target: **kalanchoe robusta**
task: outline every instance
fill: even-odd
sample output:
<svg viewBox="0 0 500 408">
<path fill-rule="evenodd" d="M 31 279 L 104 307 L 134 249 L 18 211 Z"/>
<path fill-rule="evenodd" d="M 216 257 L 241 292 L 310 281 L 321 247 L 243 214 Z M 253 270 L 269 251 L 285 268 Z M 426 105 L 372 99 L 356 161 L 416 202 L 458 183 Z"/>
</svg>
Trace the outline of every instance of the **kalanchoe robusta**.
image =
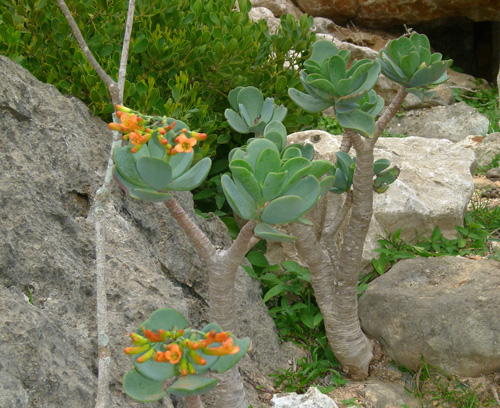
<svg viewBox="0 0 500 408">
<path fill-rule="evenodd" d="M 126 192 L 133 198 L 149 201 L 166 201 L 172 197 L 170 191 L 186 191 L 191 190 L 199 186 L 207 176 L 211 166 L 211 161 L 208 157 L 202 159 L 192 166 L 195 154 L 193 148 L 198 142 L 206 139 L 207 135 L 189 130 L 186 124 L 171 118 L 147 116 L 122 106 L 117 106 L 117 115 L 122 123 L 110 123 L 108 128 L 124 133 L 123 140 L 129 143 L 114 150 L 114 167 L 113 174 L 115 179 Z"/>
<path fill-rule="evenodd" d="M 350 52 L 346 50 L 339 50 L 331 41 L 321 40 L 314 43 L 311 58 L 304 63 L 305 71 L 301 71 L 300 78 L 306 93 L 300 91 L 294 88 L 289 88 L 289 95 L 296 104 L 306 111 L 313 113 L 322 111 L 334 105 L 337 119 L 342 127 L 351 129 L 366 137 L 372 137 L 375 130 L 375 118 L 381 111 L 384 105 L 381 97 L 377 95 L 372 89 L 378 78 L 380 71 L 379 61 L 366 59 L 358 61 L 356 59 L 348 69 Z"/>
<path fill-rule="evenodd" d="M 284 106 L 278 106 L 274 104 L 274 99 L 269 97 L 264 100 L 263 96 L 260 90 L 254 87 L 250 86 L 248 87 L 238 87 L 229 92 L 228 98 L 232 109 L 225 109 L 225 116 L 232 128 L 241 134 L 253 133 L 258 137 L 262 137 L 265 128 L 270 122 L 275 121 L 281 123 L 286 116 L 287 110 Z"/>
<path fill-rule="evenodd" d="M 226 371 L 235 365 L 247 351 L 249 346 L 249 338 L 237 339 L 229 332 L 224 332 L 217 324 L 210 324 L 201 330 L 195 330 L 187 327 L 187 322 L 182 314 L 172 309 L 164 308 L 154 312 L 138 331 L 143 334 L 134 333 L 130 334 L 133 346 L 124 349 L 125 353 L 131 355 L 134 365 L 134 369 L 126 374 L 123 381 L 125 392 L 131 397 L 140 401 L 155 401 L 170 393 L 182 397 L 202 394 L 211 390 L 217 385 L 218 380 L 200 376 L 210 370 L 220 373 Z M 165 392 L 162 387 L 163 381 L 173 377 L 179 377 Z"/>
<path fill-rule="evenodd" d="M 431 53 L 429 40 L 426 36 L 422 34 L 415 33 L 408 37 L 403 36 L 398 39 L 389 41 L 387 45 L 380 51 L 378 57 L 383 75 L 405 87 L 407 92 L 413 93 L 422 98 L 425 96 L 429 96 L 433 93 L 420 89 L 434 86 L 445 82 L 448 78 L 446 71 L 451 66 L 452 60 L 442 60 L 442 55 L 439 53 Z"/>
</svg>

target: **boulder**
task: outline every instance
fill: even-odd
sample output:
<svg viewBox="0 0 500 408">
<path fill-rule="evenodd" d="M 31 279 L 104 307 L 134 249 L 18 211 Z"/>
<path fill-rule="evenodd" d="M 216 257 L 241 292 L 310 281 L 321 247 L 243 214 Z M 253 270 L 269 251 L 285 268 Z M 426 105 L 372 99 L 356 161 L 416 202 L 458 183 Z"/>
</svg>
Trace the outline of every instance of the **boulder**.
<svg viewBox="0 0 500 408">
<path fill-rule="evenodd" d="M 274 395 L 271 401 L 273 405 L 272 406 L 276 408 L 294 408 L 298 407 L 305 408 L 338 408 L 338 405 L 330 398 L 326 395 L 322 394 L 316 387 L 312 387 L 304 394 L 300 395 L 296 393 L 287 393 Z"/>
<path fill-rule="evenodd" d="M 268 9 L 272 12 L 275 17 L 279 17 L 285 14 L 291 14 L 298 19 L 300 18 L 303 13 L 291 0 L 251 0 L 252 7 L 263 7 Z"/>
<path fill-rule="evenodd" d="M 316 17 L 327 17 L 338 23 L 344 23 L 350 20 L 356 24 L 380 28 L 406 24 L 413 25 L 443 19 L 462 17 L 475 21 L 500 21 L 500 9 L 496 2 L 488 0 L 417 0 L 409 2 L 402 0 L 381 0 L 377 1 L 367 0 L 296 0 L 297 5 L 303 12 Z"/>
<path fill-rule="evenodd" d="M 253 21 L 258 22 L 256 21 L 262 20 L 266 21 L 267 25 L 268 25 L 268 29 L 271 34 L 275 34 L 280 27 L 280 19 L 274 16 L 273 12 L 267 8 L 263 7 L 252 7 L 248 14 L 249 18 Z"/>
<path fill-rule="evenodd" d="M 457 257 L 442 257 L 440 258 L 417 258 L 400 261 L 382 276 L 373 281 L 359 300 L 359 312 L 362 328 L 366 334 L 380 342 L 388 356 L 397 362 L 413 370 L 417 369 L 423 357 L 428 364 L 439 366 L 447 372 L 459 375 L 472 377 L 491 373 L 500 370 L 500 321 L 498 317 L 500 313 L 500 263 L 490 260 L 473 260 Z"/>
<path fill-rule="evenodd" d="M 476 153 L 479 165 L 486 166 L 490 165 L 492 161 L 496 156 L 500 155 L 500 132 L 496 132 L 487 135 L 477 147 L 474 148 L 475 153 Z"/>
<path fill-rule="evenodd" d="M 92 115 L 82 102 L 72 97 L 61 95 L 53 86 L 41 83 L 25 70 L 7 58 L 0 56 L 0 134 L 4 135 L 0 152 L 0 169 L 2 176 L 0 187 L 0 324 L 4 329 L 0 334 L 0 407 L 21 408 L 34 406 L 65 407 L 83 408 L 93 404 L 96 396 L 97 354 L 94 223 L 94 194 L 102 184 L 110 150 L 112 135 L 105 123 Z M 113 183 L 110 204 L 102 223 L 106 239 L 107 304 L 111 355 L 110 407 L 129 407 L 138 405 L 123 393 L 121 382 L 124 374 L 132 368 L 130 358 L 121 351 L 131 343 L 127 333 L 133 331 L 159 307 L 171 307 L 184 313 L 194 328 L 208 324 L 207 290 L 204 263 L 164 206 L 130 199 Z M 287 354 L 278 342 L 273 323 L 261 299 L 260 285 L 240 269 L 237 277 L 238 319 L 237 336 L 250 336 L 253 348 L 241 362 L 242 374 L 264 385 L 270 382 L 266 375 L 281 367 L 287 367 Z M 217 218 L 201 219 L 194 212 L 191 193 L 177 194 L 179 203 L 218 247 L 227 247 L 231 241 L 224 224 Z M 248 386 L 251 403 L 258 408 L 256 390 Z M 167 397 L 151 407 L 172 406 Z"/>
<path fill-rule="evenodd" d="M 488 133 L 489 121 L 485 115 L 481 114 L 474 108 L 468 105 L 464 102 L 460 102 L 449 106 L 440 106 L 429 109 L 407 111 L 403 116 L 397 116 L 392 120 L 387 128 L 387 132 L 391 133 L 432 138 L 446 139 L 454 142 L 458 142 L 470 135 L 484 135 Z"/>
<path fill-rule="evenodd" d="M 410 241 L 417 234 L 429 235 L 435 226 L 439 225 L 443 235 L 449 238 L 456 237 L 455 226 L 462 225 L 465 212 L 474 190 L 471 168 L 475 167 L 475 154 L 469 149 L 458 147 L 448 140 L 430 139 L 418 137 L 406 138 L 380 138 L 375 147 L 375 159 L 387 158 L 402 171 L 399 177 L 384 194 L 374 194 L 374 213 L 366 241 L 363 255 L 365 266 L 369 266 L 374 255 L 373 250 L 378 247 L 378 236 L 395 232 L 399 227 L 403 229 L 401 237 Z M 312 143 L 316 152 L 315 158 L 335 161 L 335 154 L 340 148 L 341 136 L 333 136 L 326 132 L 313 130 L 291 134 L 288 139 L 289 143 Z M 298 260 L 293 244 L 274 243 L 267 248 L 270 262 L 277 263 L 285 256 Z M 319 229 L 323 225 L 326 208 L 324 201 L 320 201 L 314 210 L 308 215 Z"/>
</svg>

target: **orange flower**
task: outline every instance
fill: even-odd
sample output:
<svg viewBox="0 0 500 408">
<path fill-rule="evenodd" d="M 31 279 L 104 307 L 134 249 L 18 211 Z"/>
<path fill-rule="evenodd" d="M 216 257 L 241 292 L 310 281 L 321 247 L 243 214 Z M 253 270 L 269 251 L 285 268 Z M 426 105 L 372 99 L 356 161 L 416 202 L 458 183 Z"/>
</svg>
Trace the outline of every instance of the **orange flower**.
<svg viewBox="0 0 500 408">
<path fill-rule="evenodd" d="M 125 128 L 129 131 L 139 130 L 142 131 L 144 130 L 144 126 L 139 125 L 143 120 L 135 114 L 130 115 L 126 113 L 124 113 L 120 116 L 120 120 Z"/>
<path fill-rule="evenodd" d="M 230 338 L 231 333 L 224 332 L 220 332 L 215 335 L 215 342 L 221 343 L 222 342 L 223 342 L 229 338 Z"/>
<path fill-rule="evenodd" d="M 172 364 L 176 364 L 178 363 L 182 356 L 182 351 L 178 344 L 174 344 L 167 345 L 167 350 L 164 354 L 166 359 Z"/>
<path fill-rule="evenodd" d="M 239 347 L 233 345 L 233 338 L 229 338 L 223 342 L 222 346 L 214 348 L 204 348 L 203 351 L 205 354 L 217 356 L 222 356 L 230 354 L 233 355 L 239 352 Z"/>
<path fill-rule="evenodd" d="M 157 351 L 155 355 L 153 357 L 154 361 L 159 362 L 167 362 L 169 361 L 165 356 L 164 352 L 160 351 Z"/>
<path fill-rule="evenodd" d="M 202 348 L 204 348 L 211 344 L 215 342 L 215 338 L 216 334 L 215 330 L 213 330 L 208 333 L 205 334 L 205 339 L 200 342 Z"/>
<path fill-rule="evenodd" d="M 182 359 L 180 363 L 180 372 L 182 376 L 186 376 L 188 373 L 187 361 L 186 359 Z"/>
<path fill-rule="evenodd" d="M 132 340 L 132 344 L 137 345 L 144 345 L 148 343 L 148 340 L 145 338 L 141 336 L 136 333 L 130 333 L 130 336 Z"/>
<path fill-rule="evenodd" d="M 171 150 L 181 154 L 182 152 L 189 153 L 193 150 L 193 146 L 196 145 L 197 141 L 195 138 L 190 138 L 188 139 L 185 134 L 180 134 L 175 140 L 178 144 Z"/>
<path fill-rule="evenodd" d="M 167 332 L 164 331 L 160 329 L 161 331 L 162 332 L 158 331 L 158 334 L 148 329 L 147 328 L 146 330 L 144 326 L 142 328 L 144 336 L 150 341 L 153 342 L 161 342 L 166 340 L 167 336 Z"/>
<path fill-rule="evenodd" d="M 128 347 L 124 349 L 124 352 L 127 354 L 133 355 L 142 353 L 151 349 L 151 346 L 148 344 L 145 345 L 133 347 Z"/>
<path fill-rule="evenodd" d="M 194 350 L 190 350 L 189 354 L 193 361 L 197 364 L 202 366 L 206 365 L 206 360 L 197 354 Z"/>
<path fill-rule="evenodd" d="M 150 359 L 155 353 L 155 349 L 151 348 L 148 351 L 136 359 L 137 363 L 142 363 Z"/>
</svg>

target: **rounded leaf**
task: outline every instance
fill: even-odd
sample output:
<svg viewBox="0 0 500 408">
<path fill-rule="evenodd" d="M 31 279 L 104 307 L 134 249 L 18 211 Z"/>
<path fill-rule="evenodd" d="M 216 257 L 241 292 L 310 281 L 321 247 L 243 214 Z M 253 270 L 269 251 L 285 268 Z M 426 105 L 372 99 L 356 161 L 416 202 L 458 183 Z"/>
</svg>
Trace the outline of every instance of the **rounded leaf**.
<svg viewBox="0 0 500 408">
<path fill-rule="evenodd" d="M 166 189 L 173 191 L 189 191 L 194 189 L 203 183 L 209 172 L 212 164 L 211 160 L 207 157 L 205 157 L 194 165 L 194 166 L 182 175 L 171 182 L 167 185 Z"/>
<path fill-rule="evenodd" d="M 205 393 L 211 390 L 217 386 L 218 380 L 194 375 L 187 375 L 180 378 L 171 385 L 166 391 L 171 394 L 181 397 L 186 397 L 194 395 L 200 395 Z"/>
<path fill-rule="evenodd" d="M 301 211 L 303 206 L 303 201 L 300 197 L 291 195 L 289 196 L 279 197 L 269 203 L 264 209 L 261 216 L 262 221 L 269 224 L 282 224 L 291 222 L 302 215 Z"/>
<path fill-rule="evenodd" d="M 115 167 L 124 179 L 135 186 L 138 187 L 148 188 L 150 186 L 144 182 L 138 172 L 136 166 L 136 161 L 130 149 L 127 145 L 126 147 L 117 147 L 114 152 L 114 159 Z"/>
<path fill-rule="evenodd" d="M 139 174 L 146 183 L 156 191 L 160 191 L 164 189 L 172 179 L 172 170 L 169 164 L 158 158 L 145 156 L 139 159 L 136 166 Z"/>
<path fill-rule="evenodd" d="M 256 210 L 257 210 L 255 202 L 251 197 L 241 192 L 231 178 L 226 174 L 224 174 L 221 179 L 221 184 L 225 195 L 232 209 L 242 218 L 248 220 L 257 218 Z"/>
<path fill-rule="evenodd" d="M 135 369 L 125 374 L 123 381 L 124 392 L 134 399 L 143 402 L 152 402 L 160 399 L 167 395 L 162 386 L 163 385 L 161 381 L 155 381 L 148 379 L 140 374 Z"/>
<path fill-rule="evenodd" d="M 258 223 L 254 229 L 254 234 L 259 237 L 266 240 L 270 241 L 283 242 L 291 242 L 296 241 L 297 237 L 287 235 L 265 223 Z"/>
</svg>

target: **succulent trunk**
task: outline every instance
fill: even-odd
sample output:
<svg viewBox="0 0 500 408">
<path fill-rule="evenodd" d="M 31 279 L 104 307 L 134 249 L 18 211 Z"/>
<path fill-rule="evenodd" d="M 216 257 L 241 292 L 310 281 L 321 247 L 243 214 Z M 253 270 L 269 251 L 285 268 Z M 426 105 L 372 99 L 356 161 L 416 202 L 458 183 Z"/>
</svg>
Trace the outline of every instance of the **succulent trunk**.
<svg viewBox="0 0 500 408">
<path fill-rule="evenodd" d="M 191 396 L 185 397 L 185 401 L 186 405 L 187 408 L 204 408 L 204 405 L 199 395 L 195 395 Z"/>
<path fill-rule="evenodd" d="M 164 203 L 206 263 L 208 268 L 209 308 L 210 321 L 219 324 L 223 330 L 234 331 L 236 327 L 235 298 L 235 281 L 237 269 L 242 263 L 247 252 L 258 240 L 253 233 L 255 222 L 251 221 L 247 222 L 230 248 L 226 250 L 216 250 L 206 235 L 192 221 L 178 204 L 174 198 Z M 216 399 L 216 406 L 221 407 L 248 408 L 242 382 L 237 365 L 224 373 L 216 376 L 221 380 L 214 392 Z"/>
</svg>

